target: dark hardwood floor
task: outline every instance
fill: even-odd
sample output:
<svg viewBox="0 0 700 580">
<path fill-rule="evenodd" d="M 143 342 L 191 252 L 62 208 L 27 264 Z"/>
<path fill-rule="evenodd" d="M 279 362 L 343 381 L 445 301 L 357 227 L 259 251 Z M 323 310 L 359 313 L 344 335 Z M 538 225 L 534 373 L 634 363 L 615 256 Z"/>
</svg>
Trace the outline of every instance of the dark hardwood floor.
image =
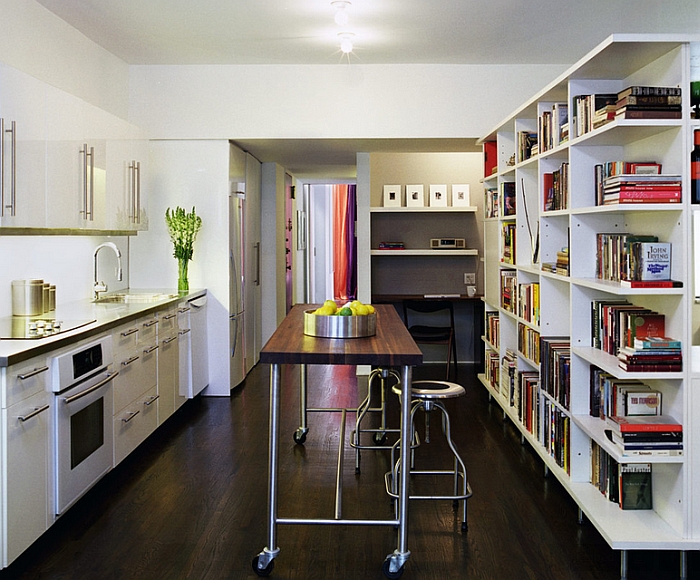
<svg viewBox="0 0 700 580">
<path fill-rule="evenodd" d="M 268 368 L 259 364 L 231 398 L 199 398 L 188 403 L 140 448 L 97 485 L 24 554 L 0 575 L 0 579 L 234 579 L 255 578 L 250 561 L 266 545 L 267 477 Z M 467 388 L 467 396 L 449 402 L 455 441 L 467 464 L 474 495 L 469 501 L 469 531 L 461 533 L 459 515 L 449 502 L 411 502 L 408 548 L 412 551 L 403 578 L 414 580 L 452 579 L 497 580 L 613 580 L 619 578 L 619 553 L 612 551 L 589 523 L 577 524 L 577 508 L 555 479 L 544 477 L 543 464 L 493 405 L 469 368 L 463 368 L 457 380 Z M 298 367 L 284 369 L 280 457 L 280 516 L 333 517 L 339 413 L 313 413 L 309 415 L 310 431 L 304 447 L 294 443 L 292 436 L 298 425 Z M 271 578 L 296 580 L 331 579 L 382 579 L 381 561 L 396 548 L 396 531 L 390 526 L 278 526 L 279 552 Z M 343 517 L 390 518 L 392 508 L 382 481 L 390 463 L 386 451 L 362 451 L 362 473 L 355 475 L 354 452 L 346 442 Z M 358 397 L 353 367 L 310 367 L 310 405 L 355 407 Z M 629 580 L 664 580 L 679 577 L 678 552 L 631 552 Z M 436 428 L 432 441 L 418 450 L 417 461 L 438 460 L 443 456 Z M 700 568 L 693 554 L 690 560 L 690 578 L 700 578 Z M 398 404 L 391 396 L 392 422 Z M 425 371 L 416 369 L 416 379 Z"/>
</svg>

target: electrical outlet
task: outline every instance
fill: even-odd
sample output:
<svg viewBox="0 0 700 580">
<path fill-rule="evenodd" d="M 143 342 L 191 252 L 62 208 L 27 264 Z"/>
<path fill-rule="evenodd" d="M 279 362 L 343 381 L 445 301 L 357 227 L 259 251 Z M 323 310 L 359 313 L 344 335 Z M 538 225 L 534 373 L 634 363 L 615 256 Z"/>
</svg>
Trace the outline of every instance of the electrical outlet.
<svg viewBox="0 0 700 580">
<path fill-rule="evenodd" d="M 464 284 L 471 285 L 475 285 L 476 283 L 476 274 L 474 273 L 464 273 Z"/>
</svg>

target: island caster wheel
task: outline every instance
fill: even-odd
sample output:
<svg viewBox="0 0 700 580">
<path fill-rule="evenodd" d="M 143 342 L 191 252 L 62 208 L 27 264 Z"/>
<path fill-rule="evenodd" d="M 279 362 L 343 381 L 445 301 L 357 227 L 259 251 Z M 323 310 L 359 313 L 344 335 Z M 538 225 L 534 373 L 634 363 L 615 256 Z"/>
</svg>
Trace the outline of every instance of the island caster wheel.
<svg viewBox="0 0 700 580">
<path fill-rule="evenodd" d="M 376 445 L 380 446 L 385 444 L 387 438 L 386 433 L 375 433 L 373 436 L 373 440 L 375 444 Z"/>
<path fill-rule="evenodd" d="M 305 442 L 306 438 L 306 432 L 300 429 L 299 429 L 293 434 L 293 438 L 296 444 L 301 444 L 302 446 Z"/>
<path fill-rule="evenodd" d="M 400 578 L 404 571 L 404 566 L 402 566 L 395 572 L 390 571 L 391 558 L 387 558 L 382 565 L 382 571 L 386 578 L 390 580 L 394 580 Z"/>
<path fill-rule="evenodd" d="M 259 559 L 259 555 L 254 557 L 252 561 L 252 566 L 253 570 L 258 576 L 262 577 L 266 577 L 270 575 L 273 570 L 274 566 L 274 560 L 271 560 L 266 567 L 261 569 L 258 567 Z"/>
</svg>

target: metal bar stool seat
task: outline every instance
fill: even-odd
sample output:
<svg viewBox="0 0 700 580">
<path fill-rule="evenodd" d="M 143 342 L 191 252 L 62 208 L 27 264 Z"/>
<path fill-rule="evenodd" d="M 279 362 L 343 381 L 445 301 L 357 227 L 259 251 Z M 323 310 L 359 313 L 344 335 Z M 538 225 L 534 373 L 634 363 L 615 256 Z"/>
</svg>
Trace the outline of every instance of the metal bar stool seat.
<svg viewBox="0 0 700 580">
<path fill-rule="evenodd" d="M 409 475 L 451 475 L 453 479 L 452 493 L 424 495 L 409 494 L 409 500 L 452 500 L 456 506 L 462 500 L 462 520 L 461 527 L 462 531 L 467 531 L 467 499 L 471 497 L 472 491 L 468 481 L 467 470 L 464 462 L 457 451 L 451 436 L 450 418 L 442 400 L 459 397 L 465 395 L 465 388 L 453 382 L 430 380 L 412 381 L 411 432 L 415 432 L 414 422 L 416 413 L 419 409 L 423 409 L 425 413 L 425 443 L 430 443 L 430 414 L 435 408 L 441 412 L 443 432 L 448 446 L 454 458 L 452 469 L 415 470 L 413 463 L 413 450 Z M 399 473 L 401 468 L 400 459 L 396 459 L 397 446 L 393 445 L 391 455 L 392 470 L 385 475 L 385 484 L 388 495 L 394 499 L 398 498 L 398 489 Z M 391 390 L 400 397 L 401 391 L 401 385 L 395 385 Z"/>
</svg>

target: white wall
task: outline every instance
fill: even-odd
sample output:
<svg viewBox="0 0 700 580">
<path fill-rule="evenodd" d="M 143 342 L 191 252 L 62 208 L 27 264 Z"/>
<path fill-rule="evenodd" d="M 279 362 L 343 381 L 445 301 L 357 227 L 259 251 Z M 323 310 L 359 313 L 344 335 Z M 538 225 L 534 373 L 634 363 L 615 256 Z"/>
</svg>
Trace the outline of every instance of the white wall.
<svg viewBox="0 0 700 580">
<path fill-rule="evenodd" d="M 118 282 L 115 275 L 116 265 L 116 256 L 109 250 L 100 250 L 98 263 L 100 280 L 105 282 L 111 291 L 122 289 L 127 286 L 129 281 L 128 242 L 126 237 L 50 236 L 0 236 L 0 317 L 10 316 L 12 312 L 11 295 L 11 281 L 16 279 L 39 278 L 56 285 L 57 316 L 67 318 L 61 311 L 61 307 L 78 300 L 90 299 L 92 295 L 93 281 L 93 250 L 101 243 L 108 240 L 117 244 L 122 254 L 123 282 Z"/>
<path fill-rule="evenodd" d="M 0 21 L 3 31 L 0 35 L 0 60 L 43 81 L 80 97 L 89 102 L 126 120 L 128 113 L 128 64 L 101 48 L 34 0 L 0 0 Z"/>
<path fill-rule="evenodd" d="M 163 66 L 135 66 L 130 69 L 131 97 L 130 119 L 156 138 L 231 138 L 383 138 L 476 137 L 487 132 L 511 111 L 564 70 L 564 66 L 402 65 L 354 65 L 348 66 L 313 65 Z"/>
</svg>

